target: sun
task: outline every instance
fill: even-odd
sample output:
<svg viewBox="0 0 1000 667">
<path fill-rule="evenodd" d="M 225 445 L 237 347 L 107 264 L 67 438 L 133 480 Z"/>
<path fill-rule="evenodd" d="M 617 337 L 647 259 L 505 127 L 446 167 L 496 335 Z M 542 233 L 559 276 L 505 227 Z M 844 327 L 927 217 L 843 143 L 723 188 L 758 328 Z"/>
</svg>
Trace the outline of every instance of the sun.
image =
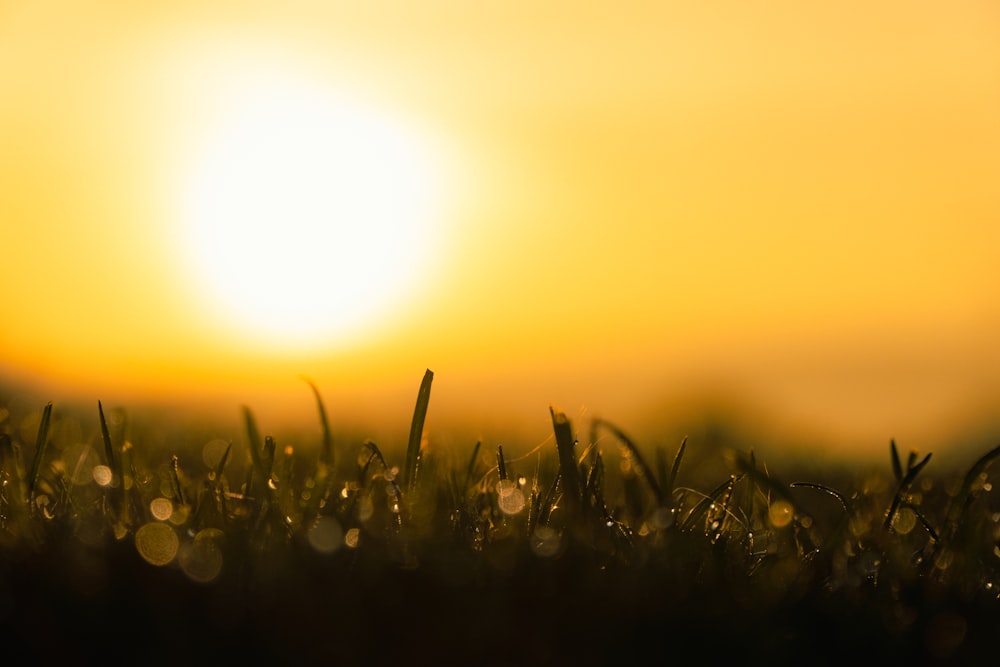
<svg viewBox="0 0 1000 667">
<path fill-rule="evenodd" d="M 254 338 L 269 343 L 300 346 L 330 343 L 368 327 L 414 291 L 427 271 L 429 256 L 440 240 L 435 217 L 436 173 L 432 152 L 418 134 L 389 115 L 311 81 L 289 76 L 246 82 L 226 96 L 227 104 L 217 110 L 187 173 L 182 210 L 182 236 L 190 274 L 210 309 Z"/>
</svg>

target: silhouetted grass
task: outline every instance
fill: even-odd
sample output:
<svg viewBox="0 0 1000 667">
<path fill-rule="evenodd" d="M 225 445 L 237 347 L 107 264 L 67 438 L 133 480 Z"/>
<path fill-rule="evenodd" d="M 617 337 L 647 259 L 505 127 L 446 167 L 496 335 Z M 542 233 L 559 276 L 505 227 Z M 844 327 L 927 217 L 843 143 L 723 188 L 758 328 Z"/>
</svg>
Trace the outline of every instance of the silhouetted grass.
<svg viewBox="0 0 1000 667">
<path fill-rule="evenodd" d="M 279 443 L 259 427 L 251 407 L 242 408 L 245 441 L 222 441 L 207 433 L 202 451 L 148 451 L 125 431 L 112 429 L 98 401 L 99 434 L 55 428 L 70 419 L 46 404 L 39 415 L 9 415 L 0 434 L 0 633 L 11 655 L 24 648 L 40 660 L 137 664 L 275 660 L 329 664 L 616 664 L 646 656 L 665 662 L 688 656 L 701 662 L 827 664 L 870 659 L 957 662 L 992 656 L 1000 627 L 1000 514 L 988 472 L 1000 448 L 985 453 L 964 472 L 934 475 L 930 455 L 902 458 L 891 440 L 885 474 L 830 480 L 782 479 L 751 451 L 719 451 L 730 471 L 717 478 L 696 478 L 685 469 L 686 454 L 699 445 L 684 438 L 674 449 L 645 450 L 614 423 L 596 419 L 582 444 L 566 414 L 551 405 L 552 439 L 520 456 L 470 442 L 470 453 L 452 452 L 458 464 L 423 447 L 433 374 L 428 369 L 421 383 L 406 448 L 334 439 L 318 387 L 310 381 L 321 423 L 318 443 Z M 402 469 L 392 460 L 395 451 L 403 451 Z M 32 439 L 23 425 L 36 422 Z"/>
</svg>

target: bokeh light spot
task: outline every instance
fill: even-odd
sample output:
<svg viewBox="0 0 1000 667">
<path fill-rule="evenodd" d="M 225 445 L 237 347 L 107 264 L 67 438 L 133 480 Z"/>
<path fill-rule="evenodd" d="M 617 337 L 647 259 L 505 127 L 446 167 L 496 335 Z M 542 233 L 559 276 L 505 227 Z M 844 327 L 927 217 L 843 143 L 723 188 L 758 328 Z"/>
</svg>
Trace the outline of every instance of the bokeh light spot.
<svg viewBox="0 0 1000 667">
<path fill-rule="evenodd" d="M 340 548 L 343 544 L 344 535 L 340 523 L 333 517 L 320 517 L 308 531 L 308 540 L 311 546 L 318 552 L 325 554 L 331 554 Z"/>
<path fill-rule="evenodd" d="M 780 500 L 770 504 L 768 516 L 771 523 L 775 528 L 782 528 L 790 524 L 794 515 L 794 510 L 790 503 Z"/>
<path fill-rule="evenodd" d="M 150 511 L 153 517 L 159 520 L 164 521 L 169 520 L 173 512 L 173 504 L 168 498 L 159 497 L 151 501 L 150 506 Z"/>
<path fill-rule="evenodd" d="M 157 522 L 146 523 L 135 533 L 135 546 L 141 557 L 152 565 L 161 566 L 169 564 L 176 557 L 179 547 L 179 539 L 173 528 L 166 524 Z"/>
<path fill-rule="evenodd" d="M 179 550 L 178 559 L 180 566 L 188 578 L 199 583 L 208 583 L 215 580 L 219 575 L 223 567 L 224 559 L 220 543 L 224 538 L 224 534 L 221 530 L 210 528 L 199 531 L 191 542 L 184 545 Z"/>
<path fill-rule="evenodd" d="M 517 514 L 523 510 L 525 506 L 525 501 L 524 494 L 513 480 L 506 479 L 499 481 L 497 485 L 498 501 L 498 505 L 502 512 L 509 515 Z"/>
</svg>

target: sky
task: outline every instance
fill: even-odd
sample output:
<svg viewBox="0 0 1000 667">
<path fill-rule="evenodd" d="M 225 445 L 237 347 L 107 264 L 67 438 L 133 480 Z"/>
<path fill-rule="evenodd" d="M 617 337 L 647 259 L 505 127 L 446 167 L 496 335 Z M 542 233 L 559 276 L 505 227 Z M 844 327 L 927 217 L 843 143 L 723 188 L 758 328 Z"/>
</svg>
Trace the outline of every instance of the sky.
<svg viewBox="0 0 1000 667">
<path fill-rule="evenodd" d="M 552 404 L 578 420 L 606 417 L 646 442 L 671 445 L 682 430 L 703 428 L 713 414 L 746 420 L 784 440 L 881 455 L 894 437 L 903 449 L 934 450 L 996 425 L 1000 398 L 1000 184 L 1000 9 L 994 2 L 738 2 L 682 3 L 254 2 L 82 3 L 13 0 L 0 6 L 0 304 L 0 384 L 47 399 L 236 413 L 250 403 L 269 422 L 315 418 L 306 375 L 320 388 L 334 423 L 355 424 L 387 437 L 406 428 L 424 369 L 436 373 L 427 428 L 457 439 L 545 436 Z"/>
</svg>

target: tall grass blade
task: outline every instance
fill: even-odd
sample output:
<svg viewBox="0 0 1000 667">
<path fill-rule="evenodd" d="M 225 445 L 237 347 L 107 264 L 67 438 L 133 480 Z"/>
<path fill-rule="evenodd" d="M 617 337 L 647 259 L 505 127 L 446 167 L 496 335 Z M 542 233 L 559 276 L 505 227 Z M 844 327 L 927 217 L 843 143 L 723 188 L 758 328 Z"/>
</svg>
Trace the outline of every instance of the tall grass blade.
<svg viewBox="0 0 1000 667">
<path fill-rule="evenodd" d="M 219 462 L 214 472 L 213 486 L 217 486 L 219 485 L 232 448 L 232 443 L 229 442 L 219 461 Z"/>
<path fill-rule="evenodd" d="M 29 507 L 34 508 L 34 497 L 41 469 L 41 465 L 45 452 L 48 440 L 48 434 L 53 406 L 52 402 L 48 402 L 44 408 L 37 435 L 34 455 L 28 481 L 28 491 Z"/>
<path fill-rule="evenodd" d="M 267 478 L 262 461 L 261 454 L 263 447 L 263 443 L 252 412 L 249 407 L 243 405 L 243 409 L 244 418 L 252 464 L 254 469 L 262 483 L 266 483 Z"/>
<path fill-rule="evenodd" d="M 550 410 L 557 447 L 559 466 L 563 495 L 565 497 L 567 510 L 571 518 L 579 518 L 582 513 L 582 491 L 579 471 L 574 451 L 575 443 L 570 422 L 563 412 L 550 406 Z"/>
<path fill-rule="evenodd" d="M 735 484 L 742 476 L 733 475 L 725 481 L 720 484 L 707 495 L 703 497 L 699 503 L 692 509 L 679 526 L 680 530 L 684 531 L 689 529 L 697 519 L 706 514 L 717 501 L 731 491 Z"/>
<path fill-rule="evenodd" d="M 224 496 L 217 494 L 222 482 L 222 478 L 233 444 L 229 442 L 216 467 L 206 483 L 206 492 L 198 505 L 196 512 L 191 522 L 196 528 L 201 526 L 201 518 L 207 503 L 215 501 L 217 497 L 219 502 L 224 504 Z M 220 515 L 225 519 L 226 515 L 224 508 Z"/>
<path fill-rule="evenodd" d="M 608 514 L 603 494 L 604 468 L 603 461 L 600 452 L 597 452 L 595 456 L 590 470 L 587 476 L 585 490 L 583 495 L 585 503 L 584 507 L 593 507 L 601 518 L 606 518 Z"/>
<path fill-rule="evenodd" d="M 540 503 L 537 521 L 539 525 L 545 525 L 548 523 L 551 513 L 554 508 L 558 491 L 562 482 L 561 474 L 557 473 Z"/>
<path fill-rule="evenodd" d="M 688 437 L 685 436 L 679 446 L 674 458 L 670 473 L 664 488 L 664 497 L 672 502 L 672 497 L 681 463 L 685 452 Z"/>
<path fill-rule="evenodd" d="M 429 403 L 433 374 L 432 370 L 426 369 L 419 390 L 413 415 L 406 454 L 403 481 L 408 490 L 412 490 L 416 482 L 416 474 L 418 462 L 418 457 L 423 436 L 424 426 Z"/>
<path fill-rule="evenodd" d="M 891 438 L 890 442 L 891 460 L 893 472 L 897 483 L 902 479 L 904 474 L 895 440 Z"/>
<path fill-rule="evenodd" d="M 173 487 L 173 491 L 178 505 L 185 505 L 186 501 L 180 481 L 179 470 L 179 459 L 176 454 L 172 456 L 170 469 L 171 475 L 171 482 Z"/>
<path fill-rule="evenodd" d="M 115 468 L 115 457 L 109 430 L 107 424 L 101 401 L 98 401 L 99 414 L 99 418 L 102 437 L 105 449 L 105 455 L 107 460 L 107 464 L 113 471 Z"/>
<path fill-rule="evenodd" d="M 123 476 L 123 462 L 122 455 L 116 456 L 102 404 L 99 399 L 98 403 L 100 427 L 108 466 L 118 478 L 119 483 L 111 496 L 112 509 L 116 517 L 121 519 L 126 500 L 125 487 Z"/>
<path fill-rule="evenodd" d="M 372 452 L 372 456 L 365 465 L 363 474 L 366 475 L 368 467 L 372 459 L 376 459 L 382 467 L 383 471 L 388 471 L 389 467 L 380 449 L 375 442 L 366 439 L 362 445 L 367 448 Z M 403 502 L 403 493 L 401 487 L 394 476 L 388 479 L 392 486 L 397 501 L 402 508 Z M 398 521 L 402 512 L 395 514 Z"/>
<path fill-rule="evenodd" d="M 326 410 L 322 398 L 318 389 L 314 382 L 308 378 L 301 378 L 309 385 L 315 397 L 319 415 L 323 437 L 322 441 L 321 460 L 329 467 L 334 466 L 334 451 L 333 440 Z"/>
<path fill-rule="evenodd" d="M 903 498 L 904 494 L 919 472 L 924 468 L 931 458 L 931 454 L 929 453 L 918 463 L 912 466 L 908 461 L 908 468 L 902 479 L 900 480 L 883 524 L 885 529 L 890 529 Z M 911 459 L 915 459 L 915 454 Z"/>
<path fill-rule="evenodd" d="M 594 420 L 595 424 L 601 426 L 610 430 L 626 449 L 632 459 L 639 468 L 640 472 L 648 485 L 654 496 L 658 506 L 663 506 L 663 494 L 655 475 L 642 456 L 634 442 L 619 428 L 615 425 L 605 420 Z"/>
<path fill-rule="evenodd" d="M 269 481 L 272 477 L 274 460 L 275 460 L 276 443 L 273 437 L 269 435 L 264 438 L 264 446 L 261 458 L 261 463 L 264 474 L 265 481 Z"/>
<path fill-rule="evenodd" d="M 500 480 L 507 480 L 507 472 L 503 454 L 502 445 L 498 445 L 497 450 L 498 473 Z"/>
</svg>

